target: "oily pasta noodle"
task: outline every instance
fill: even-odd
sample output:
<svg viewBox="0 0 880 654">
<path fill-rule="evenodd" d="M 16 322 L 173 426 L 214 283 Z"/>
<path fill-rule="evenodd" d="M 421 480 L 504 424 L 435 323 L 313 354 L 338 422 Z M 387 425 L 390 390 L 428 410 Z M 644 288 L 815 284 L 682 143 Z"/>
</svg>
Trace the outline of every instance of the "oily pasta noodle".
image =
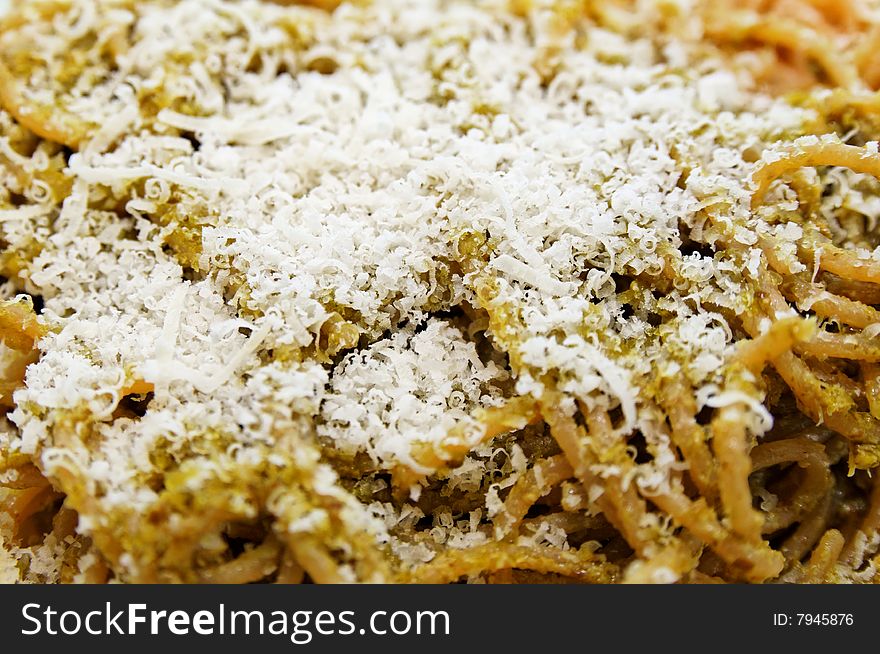
<svg viewBox="0 0 880 654">
<path fill-rule="evenodd" d="M 557 484 L 573 476 L 573 471 L 563 454 L 555 457 L 538 461 L 512 488 L 505 501 L 501 512 L 495 519 L 495 532 L 503 537 L 513 533 L 522 521 L 528 511 L 537 500 L 548 492 Z"/>
<path fill-rule="evenodd" d="M 880 322 L 880 312 L 867 304 L 831 293 L 819 286 L 811 283 L 800 277 L 787 276 L 781 287 L 783 293 L 789 301 L 801 302 L 813 312 L 817 317 L 836 321 L 842 324 L 861 329 Z"/>
<path fill-rule="evenodd" d="M 299 584 L 303 582 L 305 577 L 305 571 L 302 567 L 296 560 L 289 548 L 287 548 L 282 555 L 281 561 L 279 565 L 278 573 L 275 580 L 275 584 Z"/>
<path fill-rule="evenodd" d="M 8 49 L 5 44 L 0 47 L 0 106 L 14 116 L 19 123 L 41 137 L 76 149 L 95 131 L 96 127 L 60 106 L 35 101 L 23 88 L 21 76 L 9 68 L 10 62 L 17 61 L 20 43 Z M 26 9 L 27 13 L 13 13 L 0 20 L 0 34 L 7 32 L 12 33 L 17 29 L 25 26 L 35 17 L 49 21 L 54 16 L 69 8 L 69 2 L 62 1 L 32 2 Z"/>
<path fill-rule="evenodd" d="M 478 574 L 490 570 L 520 569 L 543 573 L 552 573 L 572 578 L 585 583 L 608 583 L 614 580 L 617 574 L 616 566 L 602 561 L 601 557 L 592 557 L 589 553 L 526 548 L 506 543 L 492 543 L 467 550 L 448 550 L 429 563 L 417 568 L 410 573 L 410 579 L 419 583 L 435 584 L 452 582 L 469 575 Z"/>
<path fill-rule="evenodd" d="M 550 426 L 551 432 L 560 444 L 574 471 L 588 489 L 600 483 L 604 490 L 596 501 L 632 548 L 648 561 L 645 565 L 649 569 L 654 566 L 651 562 L 658 562 L 665 567 L 666 561 L 675 565 L 671 569 L 675 575 L 687 572 L 690 568 L 690 562 L 679 542 L 665 543 L 658 548 L 658 542 L 645 527 L 646 505 L 633 486 L 612 478 L 606 484 L 598 479 L 592 479 L 586 469 L 588 464 L 583 460 L 583 435 L 579 435 L 578 427 L 554 405 L 552 399 L 546 398 L 542 406 L 542 413 Z M 591 413 L 589 420 L 592 439 L 607 441 L 609 436 L 607 416 L 597 411 Z M 643 568 L 645 574 L 651 574 Z"/>
<path fill-rule="evenodd" d="M 273 539 L 268 539 L 264 543 L 241 554 L 233 560 L 201 572 L 201 581 L 205 583 L 240 584 L 257 582 L 269 576 L 278 569 L 278 562 L 281 552 L 281 545 Z"/>
<path fill-rule="evenodd" d="M 15 526 L 12 533 L 13 539 L 23 543 L 31 543 L 39 537 L 39 526 L 35 523 L 38 516 L 53 504 L 61 496 L 48 484 L 11 492 L 11 497 L 7 502 L 7 513 L 13 521 Z"/>
<path fill-rule="evenodd" d="M 783 506 L 778 505 L 765 515 L 763 529 L 765 533 L 773 532 L 786 527 L 797 521 L 813 509 L 831 489 L 833 481 L 823 446 L 805 438 L 797 437 L 762 444 L 753 449 L 751 458 L 754 471 L 785 463 L 793 463 L 803 470 L 803 479 L 796 495 L 797 501 Z"/>
<path fill-rule="evenodd" d="M 760 544 L 760 535 L 765 525 L 766 516 L 762 516 L 752 508 L 752 500 L 748 485 L 748 476 L 754 457 L 750 459 L 751 447 L 744 423 L 744 413 L 747 408 L 743 403 L 732 403 L 723 407 L 711 424 L 714 451 L 719 462 L 719 483 L 722 503 L 726 509 L 733 531 L 747 540 Z M 739 386 L 746 395 L 754 395 L 752 376 L 759 375 L 768 362 L 790 351 L 795 343 L 816 338 L 812 334 L 814 327 L 808 322 L 797 319 L 785 319 L 773 323 L 768 331 L 751 341 L 742 344 L 737 355 L 737 360 L 751 375 L 741 373 L 733 386 Z"/>
<path fill-rule="evenodd" d="M 787 563 L 793 564 L 798 562 L 813 549 L 827 529 L 832 510 L 833 498 L 830 492 L 818 504 L 798 525 L 791 535 L 780 545 L 780 549 Z"/>
<path fill-rule="evenodd" d="M 27 367 L 38 359 L 37 352 L 32 351 L 28 353 L 18 354 L 10 361 L 2 372 L 2 378 L 0 378 L 0 405 L 4 406 L 8 409 L 14 408 L 13 392 L 22 387 Z"/>
<path fill-rule="evenodd" d="M 4 301 L 0 306 L 0 339 L 10 348 L 24 352 L 33 351 L 35 342 L 46 332 L 33 311 L 32 303 L 29 298 Z"/>
<path fill-rule="evenodd" d="M 753 209 L 761 203 L 771 183 L 783 175 L 805 167 L 814 166 L 842 166 L 859 173 L 869 174 L 876 177 L 880 176 L 880 155 L 860 147 L 832 141 L 817 141 L 799 145 L 791 152 L 784 154 L 773 162 L 764 164 L 753 174 L 753 180 L 756 186 L 752 202 Z M 840 269 L 857 268 L 864 267 L 853 258 L 847 258 L 840 249 L 832 246 L 827 254 L 823 250 L 819 265 L 826 266 L 830 264 Z M 854 278 L 860 281 L 876 281 L 877 277 L 873 277 L 866 271 L 867 278 Z M 830 254 L 831 258 L 827 263 L 822 261 Z M 833 268 L 824 267 L 831 272 L 838 272 Z"/>
<path fill-rule="evenodd" d="M 702 495 L 712 500 L 717 492 L 716 480 L 717 474 L 716 463 L 707 444 L 707 435 L 703 427 L 696 422 L 697 408 L 692 389 L 688 389 L 680 382 L 670 382 L 665 384 L 663 399 L 663 405 L 669 420 L 674 441 L 689 465 L 689 474 Z"/>
<path fill-rule="evenodd" d="M 655 504 L 672 516 L 674 520 L 707 545 L 730 567 L 734 578 L 742 578 L 754 582 L 760 582 L 777 576 L 783 568 L 780 553 L 770 550 L 768 546 L 748 543 L 728 532 L 719 521 L 715 513 L 702 498 L 692 502 L 682 491 L 677 490 L 656 495 L 652 500 Z"/>
<path fill-rule="evenodd" d="M 812 371 L 821 383 L 838 387 L 848 393 L 852 399 L 856 408 L 862 411 L 869 408 L 865 401 L 865 392 L 860 383 L 845 373 L 834 359 L 825 359 L 814 357 L 804 357 Z M 843 365 L 853 365 L 847 363 Z"/>
<path fill-rule="evenodd" d="M 805 362 L 792 352 L 785 352 L 773 360 L 773 365 L 797 398 L 804 411 L 818 424 L 824 424 L 843 436 L 855 442 L 873 443 L 880 439 L 880 423 L 868 413 L 852 410 L 855 404 L 852 397 L 836 384 L 823 384 Z M 759 280 L 759 287 L 765 295 L 765 301 L 770 309 L 776 313 L 784 312 L 788 307 L 778 289 L 772 286 L 766 270 Z M 757 322 L 751 319 L 745 326 L 753 336 L 759 336 Z"/>
<path fill-rule="evenodd" d="M 755 13 L 741 12 L 730 14 L 724 11 L 723 18 L 711 18 L 707 24 L 709 37 L 719 41 L 743 41 L 751 39 L 774 46 L 782 46 L 803 54 L 820 67 L 833 85 L 844 88 L 850 88 L 856 84 L 858 75 L 854 67 L 840 57 L 830 41 L 814 30 L 795 21 L 780 17 L 769 19 Z"/>
<path fill-rule="evenodd" d="M 289 547 L 303 568 L 316 583 L 325 584 L 337 584 L 345 582 L 345 578 L 341 572 L 340 567 L 333 557 L 321 544 L 311 537 L 301 538 L 290 539 Z"/>
<path fill-rule="evenodd" d="M 763 76 L 772 88 L 784 90 L 809 88 L 817 82 L 830 80 L 833 85 L 859 88 L 863 84 L 876 89 L 876 72 L 869 54 L 871 45 L 876 40 L 876 25 L 865 2 L 819 2 L 812 0 L 772 0 L 765 2 L 743 2 L 710 3 L 708 10 L 709 24 L 718 32 L 712 36 L 723 43 L 731 41 L 740 42 L 745 38 L 759 45 L 772 48 Z M 818 64 L 826 79 L 818 81 L 815 68 Z"/>
<path fill-rule="evenodd" d="M 637 550 L 648 554 L 653 548 L 653 541 L 656 540 L 644 526 L 647 508 L 635 485 L 626 481 L 633 469 L 633 463 L 629 454 L 621 445 L 614 435 L 613 427 L 607 411 L 597 408 L 593 410 L 581 403 L 581 411 L 585 416 L 588 431 L 586 437 L 587 447 L 593 451 L 594 460 L 604 465 L 610 465 L 613 470 L 601 476 L 605 493 L 617 511 L 623 527 L 623 533 Z"/>
<path fill-rule="evenodd" d="M 434 469 L 449 465 L 456 466 L 472 450 L 482 443 L 489 442 L 499 435 L 520 429 L 535 422 L 538 418 L 533 399 L 519 397 L 507 400 L 503 405 L 479 410 L 475 417 L 482 430 L 477 439 L 470 437 L 460 429 L 453 429 L 441 443 L 418 447 L 415 450 L 415 459 L 417 464 L 427 468 Z M 420 476 L 407 468 L 396 470 L 398 487 L 408 488 Z"/>
<path fill-rule="evenodd" d="M 871 339 L 860 334 L 854 333 L 837 334 L 825 332 L 820 332 L 811 339 L 798 346 L 799 350 L 806 354 L 819 358 L 838 358 L 856 361 L 876 362 L 880 354 Z"/>
<path fill-rule="evenodd" d="M 808 342 L 815 337 L 816 327 L 811 321 L 798 318 L 783 318 L 772 323 L 767 331 L 751 340 L 741 342 L 736 357 L 736 362 L 755 375 L 760 375 L 766 365 L 771 361 L 789 351 L 798 343 Z"/>
<path fill-rule="evenodd" d="M 759 542 L 764 518 L 752 508 L 751 494 L 748 488 L 747 474 L 750 466 L 748 438 L 743 419 L 743 405 L 732 404 L 723 408 L 712 422 L 713 450 L 718 461 L 720 498 L 734 533 L 751 542 Z"/>
<path fill-rule="evenodd" d="M 864 282 L 844 279 L 836 275 L 825 273 L 821 273 L 822 280 L 828 290 L 833 293 L 864 304 L 873 305 L 880 303 L 876 301 L 880 295 L 880 288 L 869 282 Z"/>
<path fill-rule="evenodd" d="M 643 526 L 647 509 L 644 501 L 637 493 L 634 487 L 623 482 L 621 472 L 606 481 L 598 477 L 589 469 L 600 461 L 623 462 L 616 453 L 604 448 L 616 446 L 610 443 L 608 419 L 597 413 L 591 416 L 590 437 L 554 404 L 559 400 L 547 398 L 542 404 L 542 413 L 570 464 L 575 474 L 586 488 L 598 485 L 603 489 L 602 494 L 597 501 L 631 547 L 637 552 L 647 555 L 655 548 L 654 539 Z"/>
<path fill-rule="evenodd" d="M 646 561 L 640 561 L 628 567 L 622 583 L 627 584 L 638 584 L 657 583 L 669 576 L 670 571 L 677 571 L 687 578 L 695 573 L 700 548 L 697 540 L 693 543 L 672 547 L 667 547 Z"/>
<path fill-rule="evenodd" d="M 854 253 L 841 249 L 829 244 L 824 244 L 818 249 L 819 259 L 819 265 L 821 269 L 835 274 L 842 278 L 856 282 L 865 282 L 876 283 L 880 282 L 880 270 L 875 262 L 863 260 Z"/>
<path fill-rule="evenodd" d="M 817 422 L 822 422 L 834 431 L 855 442 L 874 443 L 880 436 L 876 420 L 869 414 L 853 410 L 853 401 L 845 391 L 838 386 L 823 384 L 802 360 L 792 353 L 787 353 L 774 361 L 774 366 L 795 394 L 807 413 Z"/>
<path fill-rule="evenodd" d="M 12 72 L 0 60 L 0 105 L 11 114 L 23 125 L 41 137 L 75 148 L 86 140 L 93 129 L 69 113 L 47 106 L 34 105 L 25 99 Z"/>
<path fill-rule="evenodd" d="M 802 579 L 802 583 L 819 583 L 826 582 L 833 571 L 835 564 L 839 557 L 844 544 L 843 535 L 838 531 L 832 528 L 823 535 L 810 557 L 809 561 L 805 566 L 804 575 Z"/>
<path fill-rule="evenodd" d="M 589 533 L 591 537 L 612 537 L 615 531 L 602 516 L 591 516 L 583 512 L 559 511 L 559 512 L 522 519 L 521 525 L 525 533 L 538 531 L 547 526 L 560 528 L 567 534 Z"/>
<path fill-rule="evenodd" d="M 40 471 L 34 466 L 30 464 L 26 464 L 20 467 L 11 467 L 4 470 L 5 476 L 4 480 L 0 484 L 5 488 L 13 490 L 24 490 L 48 485 L 47 481 Z M 8 474 L 13 471 L 13 475 Z"/>
</svg>

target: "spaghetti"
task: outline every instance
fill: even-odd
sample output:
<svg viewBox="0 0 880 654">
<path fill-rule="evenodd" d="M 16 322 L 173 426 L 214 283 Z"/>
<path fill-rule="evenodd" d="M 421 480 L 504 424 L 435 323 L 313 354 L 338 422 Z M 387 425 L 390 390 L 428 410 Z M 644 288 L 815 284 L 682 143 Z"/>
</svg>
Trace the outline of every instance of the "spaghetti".
<svg viewBox="0 0 880 654">
<path fill-rule="evenodd" d="M 33 0 L 19 4 L 0 26 L 0 361 L 0 538 L 14 578 L 24 582 L 338 583 L 343 582 L 813 583 L 877 582 L 880 557 L 880 316 L 878 72 L 871 53 L 880 30 L 871 2 L 806 0 L 703 3 L 692 17 L 673 2 L 378 0 L 370 3 L 221 1 Z"/>
</svg>

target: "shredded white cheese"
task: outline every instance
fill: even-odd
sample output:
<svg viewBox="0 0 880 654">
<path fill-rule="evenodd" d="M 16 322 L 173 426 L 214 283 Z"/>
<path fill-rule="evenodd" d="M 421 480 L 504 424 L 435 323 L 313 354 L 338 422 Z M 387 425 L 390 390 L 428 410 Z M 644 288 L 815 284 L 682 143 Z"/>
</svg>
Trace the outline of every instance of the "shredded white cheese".
<svg viewBox="0 0 880 654">
<path fill-rule="evenodd" d="M 692 60 L 684 44 L 631 40 L 594 27 L 584 43 L 558 33 L 550 8 L 516 18 L 502 1 L 396 0 L 343 6 L 333 14 L 248 1 L 195 0 L 137 3 L 116 8 L 75 0 L 76 11 L 60 13 L 52 32 L 23 28 L 51 64 L 35 73 L 26 92 L 33 102 L 54 103 L 52 73 L 75 34 L 131 32 L 131 47 L 117 55 L 114 68 L 80 78 L 64 98 L 68 110 L 93 127 L 93 138 L 69 162 L 72 191 L 59 208 L 47 201 L 22 209 L 0 208 L 3 239 L 23 245 L 36 236 L 42 245 L 19 273 L 28 290 L 45 298 L 44 318 L 52 328 L 17 397 L 15 450 L 39 454 L 49 474 L 62 467 L 80 472 L 101 506 L 145 513 L 158 496 L 148 483 L 159 450 L 180 464 L 196 439 L 222 433 L 234 455 L 246 461 L 252 445 L 273 443 L 275 420 L 296 418 L 344 453 L 366 452 L 381 469 L 402 465 L 425 472 L 411 456 L 414 444 L 440 442 L 453 427 L 469 428 L 474 410 L 492 405 L 511 392 L 507 371 L 481 358 L 470 336 L 439 315 L 461 306 L 480 307 L 477 289 L 489 279 L 497 292 L 488 308 L 515 307 L 519 319 L 511 348 L 517 393 L 540 396 L 549 377 L 565 394 L 621 412 L 620 433 L 630 433 L 649 417 L 640 393 L 655 376 L 684 376 L 697 388 L 717 383 L 734 338 L 718 310 L 744 311 L 742 274 L 753 262 L 701 251 L 679 254 L 691 235 L 711 243 L 707 214 L 744 244 L 756 243 L 748 229 L 752 152 L 801 127 L 808 113 L 746 91 L 718 60 Z M 644 287 L 625 302 L 616 286 L 621 279 L 658 278 L 669 265 L 680 266 L 679 285 L 660 295 Z M 114 417 L 122 391 L 137 380 L 156 387 L 144 416 Z M 672 454 L 638 466 L 636 484 L 657 489 L 674 463 Z M 448 524 L 435 537 L 455 548 L 482 542 L 478 526 Z M 411 562 L 430 560 L 433 551 L 423 544 L 392 542 L 392 549 Z M 876 217 L 878 210 L 842 176 L 840 197 Z M 790 245 L 780 254 L 793 268 L 797 229 L 775 226 L 773 234 Z M 335 351 L 314 355 L 341 322 L 352 336 Z M 90 442 L 61 437 L 73 416 L 89 425 Z M 565 534 L 540 526 L 530 541 L 565 546 Z M 200 459 L 189 482 L 195 488 L 220 472 Z M 389 528 L 407 518 L 375 504 L 369 510 Z M 181 234 L 195 242 L 195 262 L 181 253 Z M 765 428 L 760 404 L 748 403 L 756 429 Z M 309 530 L 320 516 L 309 514 L 289 527 Z M 104 518 L 98 513 L 81 518 L 85 532 Z M 711 405 L 743 398 L 708 398 Z"/>
</svg>

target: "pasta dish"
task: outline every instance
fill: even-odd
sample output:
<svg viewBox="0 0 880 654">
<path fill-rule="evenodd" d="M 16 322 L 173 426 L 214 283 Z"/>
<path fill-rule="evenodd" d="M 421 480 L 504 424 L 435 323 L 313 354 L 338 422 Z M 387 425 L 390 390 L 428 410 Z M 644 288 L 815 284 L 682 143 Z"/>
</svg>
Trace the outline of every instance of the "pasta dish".
<svg viewBox="0 0 880 654">
<path fill-rule="evenodd" d="M 880 116 L 880 3 L 862 0 L 316 0 L 28 0 L 14 3 L 0 27 L 0 579 L 31 583 L 354 583 L 867 583 L 880 581 Z"/>
</svg>

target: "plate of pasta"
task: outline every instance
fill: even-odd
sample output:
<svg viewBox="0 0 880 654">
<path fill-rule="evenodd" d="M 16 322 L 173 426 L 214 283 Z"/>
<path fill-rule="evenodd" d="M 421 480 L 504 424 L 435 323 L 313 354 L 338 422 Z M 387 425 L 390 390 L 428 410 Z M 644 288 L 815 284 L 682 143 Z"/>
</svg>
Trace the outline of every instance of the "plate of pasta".
<svg viewBox="0 0 880 654">
<path fill-rule="evenodd" d="M 28 0 L 0 8 L 0 169 L 0 580 L 19 583 L 877 583 L 880 554 L 880 118 L 880 4 L 869 0 L 595 0 L 399 0 L 284 2 L 249 0 Z"/>
</svg>

